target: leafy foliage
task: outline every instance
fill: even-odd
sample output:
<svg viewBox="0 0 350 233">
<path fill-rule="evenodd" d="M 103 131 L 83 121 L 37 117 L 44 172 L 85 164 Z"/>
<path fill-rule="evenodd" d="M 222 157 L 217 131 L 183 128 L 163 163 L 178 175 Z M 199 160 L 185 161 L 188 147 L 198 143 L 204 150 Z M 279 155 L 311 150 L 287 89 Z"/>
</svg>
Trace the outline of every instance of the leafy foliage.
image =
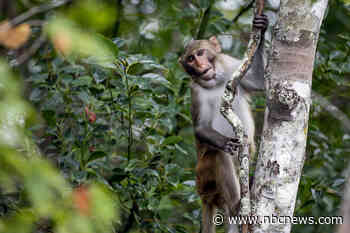
<svg viewBox="0 0 350 233">
<path fill-rule="evenodd" d="M 0 141 L 1 188 L 0 193 L 2 211 L 1 215 L 7 217 L 0 220 L 0 232 L 31 232 L 34 228 L 38 233 L 45 226 L 45 230 L 53 230 L 57 232 L 104 232 L 112 230 L 113 222 L 118 221 L 117 212 L 117 200 L 113 201 L 113 197 L 108 190 L 97 183 L 72 189 L 56 169 L 52 168 L 51 164 L 44 160 L 38 155 L 35 147 L 23 130 L 23 125 L 33 118 L 33 112 L 25 101 L 20 97 L 19 86 L 6 65 L 1 61 L 0 71 L 3 75 L 1 82 L 1 118 L 0 127 L 2 134 Z"/>
</svg>

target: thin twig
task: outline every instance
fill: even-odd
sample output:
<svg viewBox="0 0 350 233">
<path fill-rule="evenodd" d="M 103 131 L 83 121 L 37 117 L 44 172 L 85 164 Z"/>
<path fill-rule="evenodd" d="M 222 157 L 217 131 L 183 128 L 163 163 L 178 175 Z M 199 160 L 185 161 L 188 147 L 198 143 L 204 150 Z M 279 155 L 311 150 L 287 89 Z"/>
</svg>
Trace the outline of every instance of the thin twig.
<svg viewBox="0 0 350 233">
<path fill-rule="evenodd" d="M 213 0 L 211 0 L 208 7 L 204 12 L 203 17 L 202 17 L 198 32 L 196 38 L 198 40 L 202 39 L 205 33 L 209 20 L 211 12 L 211 9 L 213 4 Z"/>
<path fill-rule="evenodd" d="M 252 33 L 250 39 L 247 50 L 242 63 L 239 67 L 237 71 L 233 73 L 231 80 L 229 80 L 226 86 L 220 109 L 221 113 L 228 121 L 232 127 L 234 132 L 236 136 L 236 140 L 241 144 L 242 150 L 238 151 L 238 156 L 240 164 L 239 174 L 239 178 L 241 190 L 240 211 L 239 211 L 241 216 L 250 216 L 251 214 L 250 196 L 249 183 L 249 155 L 247 139 L 247 135 L 245 131 L 244 126 L 239 118 L 232 108 L 233 104 L 235 100 L 237 88 L 242 78 L 244 77 L 251 65 L 255 54 L 261 42 L 262 34 L 260 29 L 253 27 Z M 264 7 L 264 0 L 256 0 L 256 5 L 257 9 L 255 12 L 256 14 L 261 15 Z M 240 232 L 247 233 L 249 225 L 243 223 L 240 227 Z"/>
<path fill-rule="evenodd" d="M 249 4 L 242 8 L 238 14 L 236 15 L 232 21 L 232 23 L 236 23 L 236 20 L 237 22 L 239 18 L 246 12 L 253 7 L 254 1 L 255 0 L 252 0 Z"/>
<path fill-rule="evenodd" d="M 61 0 L 63 1 L 53 2 L 34 7 L 30 9 L 26 12 L 16 17 L 10 21 L 11 26 L 15 26 L 23 22 L 33 16 L 40 13 L 48 11 L 55 8 L 59 7 L 72 1 L 73 0 Z"/>
<path fill-rule="evenodd" d="M 30 20 L 26 21 L 26 24 L 30 24 L 28 25 L 33 26 L 39 27 L 44 25 L 43 24 L 46 22 L 42 20 L 38 20 L 34 19 L 36 20 Z"/>
<path fill-rule="evenodd" d="M 312 99 L 314 99 L 317 104 L 318 104 L 331 115 L 338 120 L 339 120 L 343 127 L 344 131 L 348 132 L 349 134 L 350 130 L 350 121 L 349 117 L 336 106 L 332 103 L 326 98 L 319 94 L 313 91 L 312 94 Z"/>
<path fill-rule="evenodd" d="M 258 0 L 259 6 L 257 7 L 258 11 L 257 15 L 258 13 L 258 15 L 262 15 L 264 7 L 264 0 Z"/>
<path fill-rule="evenodd" d="M 120 25 L 123 11 L 122 10 L 123 6 L 122 4 L 122 0 L 117 0 L 117 17 L 113 32 L 113 37 L 117 37 L 119 33 Z"/>
<path fill-rule="evenodd" d="M 44 44 L 46 40 L 46 36 L 45 34 L 41 34 L 40 36 L 32 45 L 26 52 L 27 53 L 22 54 L 18 59 L 17 57 L 15 64 L 14 62 L 13 66 L 18 66 L 24 63 L 25 62 L 34 55 L 39 48 Z"/>
</svg>

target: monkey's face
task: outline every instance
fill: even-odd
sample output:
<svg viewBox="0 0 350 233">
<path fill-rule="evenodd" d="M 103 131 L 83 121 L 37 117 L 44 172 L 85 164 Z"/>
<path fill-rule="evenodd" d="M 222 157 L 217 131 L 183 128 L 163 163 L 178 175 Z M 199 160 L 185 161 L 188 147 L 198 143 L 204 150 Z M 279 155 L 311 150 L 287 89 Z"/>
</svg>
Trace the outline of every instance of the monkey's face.
<svg viewBox="0 0 350 233">
<path fill-rule="evenodd" d="M 222 72 L 218 72 L 217 59 L 221 52 L 221 48 L 219 43 L 215 37 L 212 37 L 208 40 L 194 40 L 189 43 L 186 47 L 184 55 L 181 56 L 179 60 L 182 65 L 187 73 L 191 76 L 193 81 L 197 83 L 201 86 L 205 88 L 211 88 L 223 83 L 224 83 L 225 79 L 223 77 Z"/>
<path fill-rule="evenodd" d="M 194 79 L 197 79 L 197 81 L 203 80 L 204 81 L 209 81 L 213 79 L 215 79 L 215 63 L 214 65 L 215 55 L 209 50 L 204 48 L 200 48 L 195 50 L 194 50 L 185 57 L 184 64 L 185 62 L 184 67 L 187 73 L 191 75 Z"/>
</svg>

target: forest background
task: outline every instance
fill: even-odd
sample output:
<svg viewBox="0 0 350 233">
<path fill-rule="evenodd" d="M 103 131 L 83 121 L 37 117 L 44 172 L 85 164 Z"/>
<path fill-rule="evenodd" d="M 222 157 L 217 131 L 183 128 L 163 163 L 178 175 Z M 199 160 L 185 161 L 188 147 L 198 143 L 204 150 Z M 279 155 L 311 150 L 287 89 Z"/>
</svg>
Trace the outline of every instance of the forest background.
<svg viewBox="0 0 350 233">
<path fill-rule="evenodd" d="M 186 43 L 192 38 L 207 38 L 212 35 L 218 36 L 226 53 L 238 58 L 242 57 L 248 42 L 253 12 L 251 1 L 223 0 L 218 1 L 202 0 L 92 0 L 82 1 L 0 0 L 0 77 L 0 232 L 85 232 L 199 232 L 200 200 L 195 190 L 195 168 L 196 157 L 190 111 L 189 77 L 183 71 L 177 61 Z M 306 157 L 295 210 L 295 216 L 336 216 L 340 214 L 340 208 L 350 154 L 350 3 L 346 1 L 330 0 L 320 34 L 313 77 L 313 100 L 310 117 Z M 257 140 L 261 132 L 265 102 L 264 95 L 255 95 L 252 104 L 257 121 Z M 336 225 L 293 225 L 292 232 L 330 232 L 336 230 Z M 269 0 L 265 10 L 273 27 L 275 16 L 277 0 Z M 268 52 L 270 34 L 268 30 L 266 46 Z"/>
</svg>

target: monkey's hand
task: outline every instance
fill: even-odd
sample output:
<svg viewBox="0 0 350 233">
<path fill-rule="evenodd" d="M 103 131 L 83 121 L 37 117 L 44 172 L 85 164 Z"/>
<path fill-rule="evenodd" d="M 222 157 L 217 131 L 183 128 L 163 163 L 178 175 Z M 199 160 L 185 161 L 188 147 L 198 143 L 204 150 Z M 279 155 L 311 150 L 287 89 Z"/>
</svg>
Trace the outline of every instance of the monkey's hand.
<svg viewBox="0 0 350 233">
<path fill-rule="evenodd" d="M 224 148 L 223 150 L 227 153 L 231 154 L 229 155 L 235 155 L 238 151 L 239 153 L 239 151 L 242 146 L 242 144 L 239 139 L 235 138 L 231 138 L 225 143 Z"/>
<path fill-rule="evenodd" d="M 263 15 L 256 15 L 253 20 L 253 27 L 260 29 L 262 33 L 263 36 L 267 28 L 269 23 L 268 18 L 266 15 L 262 14 Z"/>
</svg>

